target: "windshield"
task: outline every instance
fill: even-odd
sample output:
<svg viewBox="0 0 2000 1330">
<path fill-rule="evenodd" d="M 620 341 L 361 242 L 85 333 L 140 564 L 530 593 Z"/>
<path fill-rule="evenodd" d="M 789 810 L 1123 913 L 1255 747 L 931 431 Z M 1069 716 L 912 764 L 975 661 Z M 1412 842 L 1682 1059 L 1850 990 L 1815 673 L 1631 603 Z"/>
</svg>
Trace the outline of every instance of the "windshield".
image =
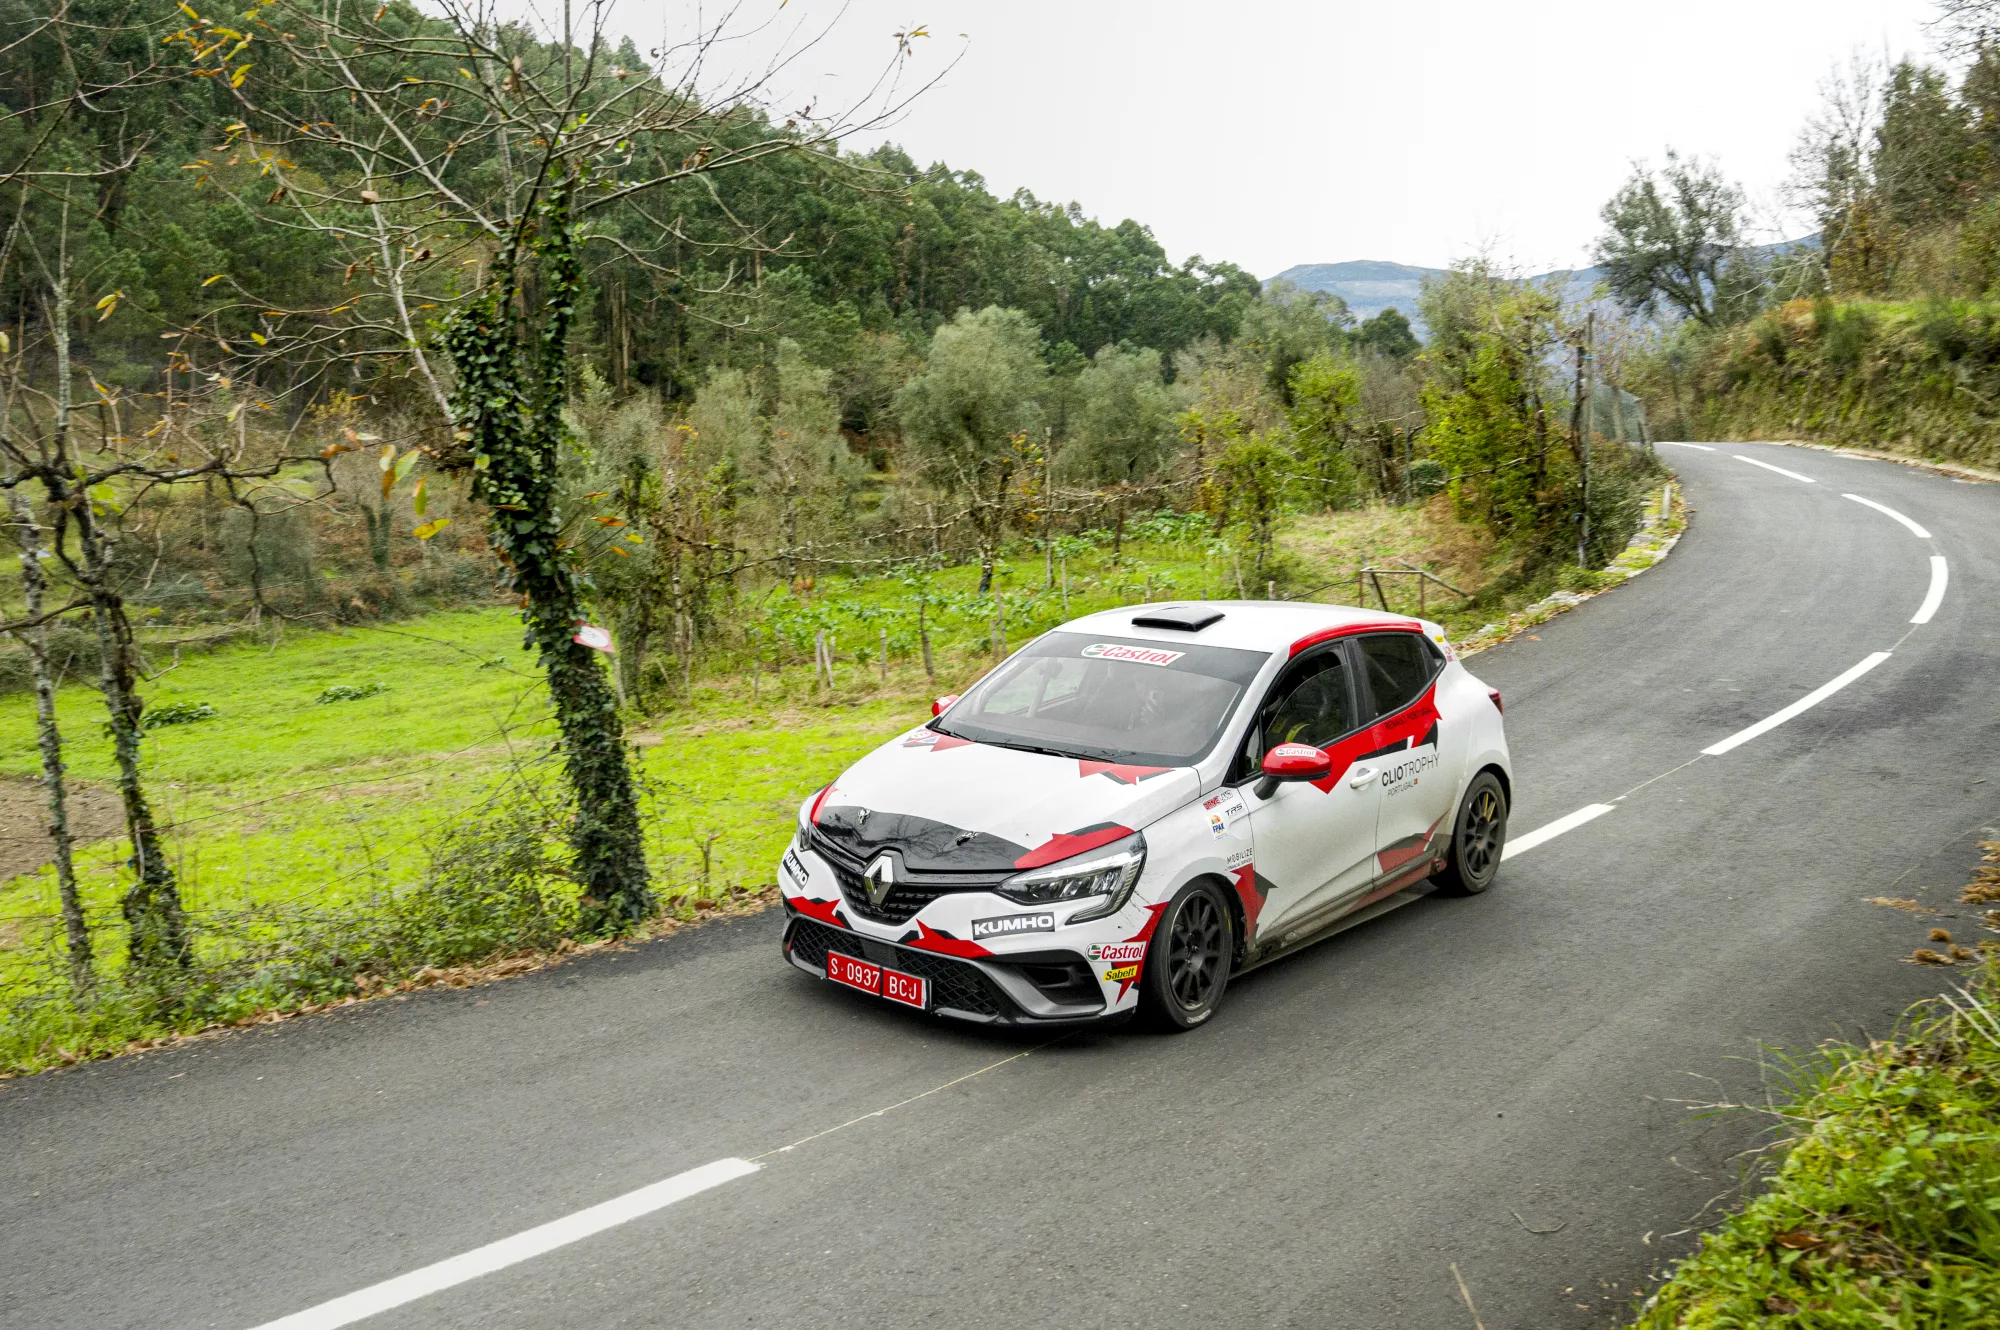
<svg viewBox="0 0 2000 1330">
<path fill-rule="evenodd" d="M 1054 752 L 1058 755 L 1169 766 L 1193 764 L 1212 748 L 1242 695 L 1268 657 L 1262 652 L 1055 632 L 1038 639 L 981 682 L 931 728 L 969 740 Z"/>
</svg>

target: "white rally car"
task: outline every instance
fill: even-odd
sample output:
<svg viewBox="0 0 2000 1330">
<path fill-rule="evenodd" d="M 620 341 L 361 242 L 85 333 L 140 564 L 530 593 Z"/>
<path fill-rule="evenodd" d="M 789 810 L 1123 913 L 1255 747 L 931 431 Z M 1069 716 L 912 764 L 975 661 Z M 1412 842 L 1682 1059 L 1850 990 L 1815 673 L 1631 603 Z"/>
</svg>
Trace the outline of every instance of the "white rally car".
<svg viewBox="0 0 2000 1330">
<path fill-rule="evenodd" d="M 1447 893 L 1483 892 L 1499 868 L 1512 785 L 1499 696 L 1466 670 L 1436 624 L 1364 610 L 1302 603 L 1196 602 L 1123 608 L 1077 619 L 1028 643 L 961 697 L 941 699 L 933 719 L 871 752 L 801 806 L 797 836 L 781 863 L 785 956 L 811 974 L 939 1015 L 1015 1025 L 1088 1021 L 1140 1012 L 1165 1028 L 1191 1028 L 1212 1016 L 1231 976 L 1318 939 L 1429 879 Z"/>
</svg>

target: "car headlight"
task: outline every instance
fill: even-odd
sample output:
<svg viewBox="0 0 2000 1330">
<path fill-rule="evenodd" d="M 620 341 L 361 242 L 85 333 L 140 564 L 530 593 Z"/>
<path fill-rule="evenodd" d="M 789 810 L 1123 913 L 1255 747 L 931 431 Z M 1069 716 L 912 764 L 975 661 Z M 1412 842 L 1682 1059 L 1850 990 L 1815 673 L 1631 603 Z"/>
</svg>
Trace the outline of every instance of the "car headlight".
<svg viewBox="0 0 2000 1330">
<path fill-rule="evenodd" d="M 1103 904 L 1069 917 L 1071 923 L 1110 916 L 1122 908 L 1129 899 L 1143 869 L 1146 853 L 1144 835 L 1136 833 L 1124 839 L 1058 864 L 1016 875 L 997 888 L 1000 895 L 1024 904 L 1042 905 L 1094 897 L 1106 897 Z"/>
</svg>

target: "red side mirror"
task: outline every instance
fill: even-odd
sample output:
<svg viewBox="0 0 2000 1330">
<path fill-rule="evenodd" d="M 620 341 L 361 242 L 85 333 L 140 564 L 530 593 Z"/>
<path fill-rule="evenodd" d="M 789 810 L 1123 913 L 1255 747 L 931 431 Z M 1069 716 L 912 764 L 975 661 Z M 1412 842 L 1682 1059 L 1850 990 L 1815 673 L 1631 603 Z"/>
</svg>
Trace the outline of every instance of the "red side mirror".
<svg viewBox="0 0 2000 1330">
<path fill-rule="evenodd" d="M 1326 751 L 1310 745 L 1298 743 L 1286 743 L 1275 746 L 1265 756 L 1261 764 L 1263 775 L 1253 788 L 1258 799 L 1267 800 L 1273 797 L 1281 782 L 1317 781 L 1331 775 L 1332 757 Z"/>
<path fill-rule="evenodd" d="M 934 699 L 932 706 L 932 715 L 935 717 L 940 715 L 959 700 L 959 695 L 945 695 Z"/>
<path fill-rule="evenodd" d="M 1285 743 L 1272 748 L 1263 758 L 1262 771 L 1267 778 L 1277 781 L 1309 781 L 1322 779 L 1331 774 L 1332 758 L 1326 751 L 1310 745 L 1298 743 Z"/>
</svg>

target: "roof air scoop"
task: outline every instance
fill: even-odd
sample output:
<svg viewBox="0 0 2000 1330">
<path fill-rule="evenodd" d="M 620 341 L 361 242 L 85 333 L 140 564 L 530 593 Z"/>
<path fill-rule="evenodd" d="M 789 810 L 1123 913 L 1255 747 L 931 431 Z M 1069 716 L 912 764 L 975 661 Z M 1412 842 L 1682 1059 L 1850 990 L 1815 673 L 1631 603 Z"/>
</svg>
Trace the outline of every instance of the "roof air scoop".
<svg viewBox="0 0 2000 1330">
<path fill-rule="evenodd" d="M 1133 627 L 1198 632 L 1225 617 L 1224 612 L 1204 604 L 1190 605 L 1169 605 L 1150 608 L 1134 616 L 1131 622 Z"/>
</svg>

